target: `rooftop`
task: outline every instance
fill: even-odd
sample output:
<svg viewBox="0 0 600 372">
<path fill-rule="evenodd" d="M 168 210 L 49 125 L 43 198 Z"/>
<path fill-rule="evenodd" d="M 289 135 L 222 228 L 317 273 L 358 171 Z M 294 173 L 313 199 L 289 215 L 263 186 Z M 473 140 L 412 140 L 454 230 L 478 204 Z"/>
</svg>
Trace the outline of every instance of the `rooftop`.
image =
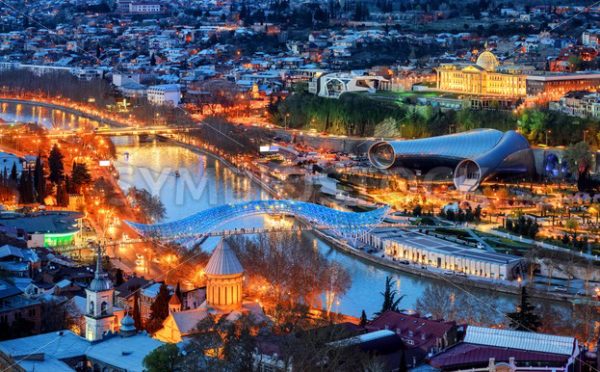
<svg viewBox="0 0 600 372">
<path fill-rule="evenodd" d="M 185 336 L 190 334 L 198 324 L 202 320 L 207 317 L 208 313 L 206 308 L 197 308 L 190 310 L 175 312 L 171 314 L 182 336 Z"/>
<path fill-rule="evenodd" d="M 243 273 L 243 268 L 235 254 L 226 241 L 221 240 L 213 252 L 209 261 L 205 269 L 205 273 L 211 275 L 229 275 Z"/>
<path fill-rule="evenodd" d="M 152 338 L 147 333 L 141 333 L 128 337 L 122 337 L 118 335 L 110 336 L 101 341 L 92 343 L 68 330 L 58 331 L 0 342 L 0 350 L 14 359 L 19 365 L 28 371 L 73 371 L 67 364 L 61 361 L 72 358 L 87 357 L 96 360 L 120 370 L 143 372 L 143 360 L 146 355 L 164 343 Z M 33 358 L 38 355 L 42 357 Z"/>
<path fill-rule="evenodd" d="M 454 321 L 435 320 L 424 318 L 417 314 L 412 315 L 391 311 L 387 311 L 382 314 L 370 322 L 365 328 L 369 330 L 382 330 L 387 329 L 393 332 L 399 332 L 403 338 L 409 338 L 413 340 L 413 344 L 417 347 L 423 344 L 444 336 L 448 332 L 457 325 Z"/>
<path fill-rule="evenodd" d="M 464 342 L 481 345 L 509 348 L 530 351 L 566 355 L 572 355 L 574 350 L 577 346 L 577 340 L 573 337 L 558 336 L 538 333 L 518 331 L 502 329 L 496 329 L 473 326 L 468 326 Z"/>
<path fill-rule="evenodd" d="M 30 215 L 12 214 L 4 214 L 0 215 L 0 225 L 17 229 L 22 229 L 28 233 L 64 233 L 77 231 L 77 224 L 76 220 L 83 216 L 77 212 L 45 212 Z"/>
<path fill-rule="evenodd" d="M 45 355 L 47 360 L 72 358 L 84 355 L 90 344 L 87 340 L 67 330 L 47 333 L 10 340 L 0 342 L 0 350 L 17 360 L 33 353 Z"/>
<path fill-rule="evenodd" d="M 498 264 L 505 264 L 521 260 L 519 257 L 505 254 L 490 252 L 460 244 L 444 240 L 428 235 L 412 232 L 407 232 L 401 235 L 395 235 L 383 238 L 397 243 L 443 254 L 448 254 L 453 256 L 473 259 Z"/>
<path fill-rule="evenodd" d="M 490 358 L 494 358 L 497 362 L 508 362 L 510 357 L 514 357 L 516 361 L 521 362 L 530 361 L 552 363 L 559 363 L 564 362 L 567 356 L 522 350 L 511 348 L 478 345 L 462 342 L 435 356 L 429 361 L 433 367 L 442 369 L 463 366 L 467 366 L 472 367 L 478 364 L 487 365 Z"/>
<path fill-rule="evenodd" d="M 152 338 L 146 333 L 139 333 L 129 337 L 122 337 L 117 335 L 93 344 L 89 348 L 86 353 L 87 357 L 97 360 L 110 365 L 120 370 L 124 370 L 132 372 L 137 371 L 141 372 L 145 370 L 143 367 L 143 359 L 153 350 L 163 345 L 163 342 L 157 340 Z"/>
</svg>

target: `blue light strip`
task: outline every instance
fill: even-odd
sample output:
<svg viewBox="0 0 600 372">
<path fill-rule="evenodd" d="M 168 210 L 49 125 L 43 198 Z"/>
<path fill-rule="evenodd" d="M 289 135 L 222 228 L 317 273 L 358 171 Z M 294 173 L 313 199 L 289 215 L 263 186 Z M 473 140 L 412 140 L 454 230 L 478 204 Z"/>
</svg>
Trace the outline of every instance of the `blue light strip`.
<svg viewBox="0 0 600 372">
<path fill-rule="evenodd" d="M 292 215 L 316 227 L 335 230 L 341 232 L 345 231 L 354 236 L 366 232 L 376 225 L 381 223 L 390 208 L 387 206 L 363 213 L 338 211 L 321 205 L 305 202 L 289 200 L 260 200 L 234 204 L 227 204 L 202 211 L 180 220 L 165 223 L 151 224 L 143 224 L 125 221 L 130 226 L 144 236 L 174 239 L 211 233 L 221 225 L 241 217 L 264 214 L 273 215 Z"/>
</svg>

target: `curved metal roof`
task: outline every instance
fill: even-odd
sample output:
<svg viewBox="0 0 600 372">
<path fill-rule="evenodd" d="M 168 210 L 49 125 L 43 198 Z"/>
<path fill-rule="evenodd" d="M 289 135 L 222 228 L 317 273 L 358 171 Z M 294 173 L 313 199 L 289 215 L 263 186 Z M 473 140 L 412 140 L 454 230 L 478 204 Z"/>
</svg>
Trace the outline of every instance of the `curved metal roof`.
<svg viewBox="0 0 600 372">
<path fill-rule="evenodd" d="M 478 187 L 479 183 L 488 177 L 501 172 L 518 174 L 533 171 L 533 156 L 527 139 L 515 131 L 502 132 L 494 129 L 478 129 L 471 131 L 429 138 L 401 141 L 377 142 L 370 147 L 368 154 L 371 164 L 380 169 L 388 169 L 395 165 L 403 165 L 408 166 L 416 161 L 422 164 L 444 163 L 445 166 L 455 167 L 454 180 L 456 187 L 471 191 Z"/>
<path fill-rule="evenodd" d="M 177 221 L 148 225 L 126 221 L 127 224 L 143 235 L 175 239 L 206 234 L 212 232 L 221 225 L 233 220 L 247 216 L 264 214 L 275 215 L 292 215 L 318 227 L 349 231 L 353 233 L 359 233 L 368 230 L 381 222 L 390 208 L 386 206 L 372 211 L 359 213 L 339 211 L 320 205 L 306 202 L 289 200 L 260 200 L 233 204 L 226 204 L 202 211 Z"/>
<path fill-rule="evenodd" d="M 452 158 L 468 158 L 488 151 L 494 147 L 500 140 L 503 136 L 503 132 L 493 129 L 479 129 L 466 132 L 420 139 L 383 142 L 390 145 L 393 149 L 397 157 L 412 155 L 425 156 L 436 156 Z M 373 149 L 379 142 L 370 147 Z"/>
<path fill-rule="evenodd" d="M 228 243 L 221 239 L 221 240 L 213 252 L 205 269 L 205 273 L 211 275 L 230 275 L 243 273 L 243 268 L 236 255 L 230 247 Z"/>
</svg>

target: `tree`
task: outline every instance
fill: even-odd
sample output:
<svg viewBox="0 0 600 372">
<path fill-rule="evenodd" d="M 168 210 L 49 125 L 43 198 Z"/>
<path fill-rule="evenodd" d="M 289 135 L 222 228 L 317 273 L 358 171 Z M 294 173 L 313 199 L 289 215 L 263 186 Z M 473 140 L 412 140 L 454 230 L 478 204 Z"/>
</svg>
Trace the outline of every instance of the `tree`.
<svg viewBox="0 0 600 372">
<path fill-rule="evenodd" d="M 389 138 L 396 137 L 402 134 L 398 130 L 398 125 L 396 119 L 392 117 L 388 117 L 375 126 L 374 133 L 374 137 L 381 138 Z"/>
<path fill-rule="evenodd" d="M 544 133 L 547 120 L 547 116 L 545 112 L 538 110 L 524 110 L 521 116 L 518 121 L 519 129 L 533 141 L 539 141 Z"/>
<path fill-rule="evenodd" d="M 493 295 L 486 295 L 482 294 L 476 298 L 468 293 L 461 291 L 455 291 L 454 289 L 440 283 L 431 283 L 417 300 L 415 308 L 420 314 L 431 314 L 433 319 L 447 319 L 454 320 L 458 323 L 466 323 L 474 325 L 486 325 L 496 323 L 496 313 L 481 311 L 481 303 L 490 303 L 494 301 Z"/>
<path fill-rule="evenodd" d="M 180 301 L 181 303 L 183 300 L 183 298 L 180 286 L 180 282 L 178 281 L 176 286 L 175 293 L 177 297 Z"/>
<path fill-rule="evenodd" d="M 135 327 L 137 330 L 141 330 L 143 326 L 141 318 L 141 314 L 139 302 L 139 291 L 135 289 L 134 295 L 133 302 L 132 318 L 134 319 L 134 323 Z"/>
<path fill-rule="evenodd" d="M 60 206 L 67 206 L 69 203 L 69 196 L 66 184 L 68 180 L 63 181 L 57 184 L 56 197 L 57 204 Z"/>
<path fill-rule="evenodd" d="M 421 296 L 417 299 L 416 306 L 416 310 L 424 314 L 430 314 L 435 319 L 450 319 L 455 320 L 457 311 L 455 301 L 456 297 L 455 294 L 446 287 L 437 283 L 431 283 L 425 290 Z"/>
<path fill-rule="evenodd" d="M 72 168 L 71 179 L 71 183 L 70 185 L 72 189 L 71 191 L 75 193 L 80 193 L 82 187 L 91 184 L 92 178 L 89 172 L 85 163 L 80 163 L 74 162 Z"/>
<path fill-rule="evenodd" d="M 413 216 L 418 217 L 422 215 L 422 209 L 421 205 L 416 205 L 413 210 Z"/>
<path fill-rule="evenodd" d="M 27 172 L 23 171 L 20 178 L 19 183 L 19 202 L 22 204 L 29 204 L 34 202 L 35 200 L 33 192 L 33 180 L 31 174 L 28 170 Z"/>
<path fill-rule="evenodd" d="M 480 205 L 477 205 L 473 214 L 475 220 L 480 221 L 481 217 L 482 209 Z"/>
<path fill-rule="evenodd" d="M 227 240 L 244 268 L 246 275 L 262 283 L 266 289 L 261 296 L 273 302 L 280 304 L 286 303 L 291 306 L 300 303 L 315 307 L 321 302 L 323 293 L 331 294 L 326 299 L 328 308 L 336 296 L 343 295 L 350 286 L 350 278 L 348 272 L 337 263 L 329 261 L 324 255 L 313 249 L 313 241 L 308 236 L 286 232 L 273 234 L 259 234 L 256 239 L 251 239 L 241 236 L 234 237 Z"/>
<path fill-rule="evenodd" d="M 256 323 L 252 315 L 244 315 L 235 322 L 232 323 L 228 322 L 222 325 L 225 327 L 225 336 L 223 342 L 223 357 L 233 371 L 253 371 L 253 353 L 256 347 L 256 340 L 252 335 L 250 329 Z"/>
<path fill-rule="evenodd" d="M 155 349 L 144 358 L 143 365 L 148 372 L 173 372 L 181 370 L 181 364 L 183 360 L 183 356 L 180 350 L 176 344 L 168 343 Z"/>
<path fill-rule="evenodd" d="M 398 311 L 398 306 L 401 300 L 406 296 L 400 295 L 397 289 L 392 289 L 392 277 L 386 277 L 385 290 L 381 294 L 384 298 L 381 310 L 375 315 L 380 315 L 387 311 Z M 398 298 L 395 297 L 398 296 Z"/>
<path fill-rule="evenodd" d="M 154 333 L 162 328 L 162 323 L 167 317 L 169 313 L 168 303 L 170 298 L 169 291 L 165 283 L 161 283 L 158 294 L 150 308 L 151 312 L 150 317 L 146 326 L 146 330 L 150 333 Z"/>
<path fill-rule="evenodd" d="M 571 71 L 575 71 L 579 70 L 583 61 L 582 60 L 579 56 L 575 55 L 573 55 L 568 58 L 568 62 L 571 69 Z"/>
<path fill-rule="evenodd" d="M 10 181 L 14 183 L 12 184 L 16 184 L 18 179 L 18 173 L 16 163 L 13 163 L 10 174 Z"/>
<path fill-rule="evenodd" d="M 574 218 L 570 218 L 565 222 L 565 226 L 567 230 L 569 230 L 576 238 L 576 233 L 579 226 L 578 220 Z"/>
<path fill-rule="evenodd" d="M 49 180 L 55 184 L 59 184 L 62 180 L 64 175 L 64 168 L 63 159 L 64 157 L 58 147 L 56 143 L 52 148 L 49 155 L 48 160 L 50 172 Z"/>
<path fill-rule="evenodd" d="M 185 364 L 186 370 L 197 370 L 200 365 L 204 367 L 203 370 L 212 371 L 225 370 L 224 366 L 225 362 L 221 359 L 210 357 L 207 355 L 217 355 L 220 349 L 223 345 L 223 341 L 217 329 L 217 323 L 213 315 L 210 312 L 206 317 L 200 320 L 196 326 L 196 332 L 185 342 Z"/>
<path fill-rule="evenodd" d="M 76 313 L 77 309 L 73 301 L 59 302 L 55 300 L 48 301 L 43 301 L 41 308 L 41 315 L 43 320 L 40 331 L 44 333 L 68 329 L 76 323 L 76 321 L 72 314 Z"/>
<path fill-rule="evenodd" d="M 523 331 L 536 332 L 542 324 L 541 319 L 534 311 L 536 307 L 529 303 L 525 285 L 521 289 L 520 302 L 515 312 L 508 313 L 507 317 L 511 319 L 510 327 L 516 330 Z"/>
<path fill-rule="evenodd" d="M 356 6 L 355 11 L 353 16 L 353 20 L 358 21 L 362 21 L 366 20 L 369 16 L 369 11 L 368 6 L 362 1 L 356 2 Z"/>
<path fill-rule="evenodd" d="M 276 114 L 278 111 L 278 103 L 280 102 L 275 102 L 273 95 L 269 95 L 267 108 L 267 112 L 272 116 Z"/>
<path fill-rule="evenodd" d="M 124 283 L 123 270 L 119 268 L 117 268 L 115 272 L 115 286 L 119 286 Z"/>
<path fill-rule="evenodd" d="M 398 372 L 408 372 L 406 357 L 406 352 L 403 350 L 401 350 L 401 356 L 399 364 Z"/>
<path fill-rule="evenodd" d="M 36 198 L 38 203 L 43 204 L 45 199 L 46 193 L 43 163 L 41 158 L 41 154 L 38 154 L 35 165 L 33 182 L 36 193 Z"/>
<path fill-rule="evenodd" d="M 587 181 L 587 177 L 592 163 L 592 153 L 589 144 L 583 141 L 574 145 L 570 145 L 564 152 L 563 159 L 567 164 L 569 170 L 573 175 L 577 175 L 578 187 L 580 190 L 585 189 L 586 185 L 582 184 Z"/>
<path fill-rule="evenodd" d="M 362 310 L 360 318 L 360 323 L 358 324 L 362 327 L 366 326 L 366 325 L 368 321 L 366 314 L 364 310 Z"/>
<path fill-rule="evenodd" d="M 131 187 L 128 191 L 128 196 L 132 201 L 132 206 L 140 208 L 141 213 L 151 222 L 161 221 L 166 215 L 166 210 L 159 196 L 150 194 L 151 193 L 144 189 L 138 189 L 135 187 Z"/>
</svg>

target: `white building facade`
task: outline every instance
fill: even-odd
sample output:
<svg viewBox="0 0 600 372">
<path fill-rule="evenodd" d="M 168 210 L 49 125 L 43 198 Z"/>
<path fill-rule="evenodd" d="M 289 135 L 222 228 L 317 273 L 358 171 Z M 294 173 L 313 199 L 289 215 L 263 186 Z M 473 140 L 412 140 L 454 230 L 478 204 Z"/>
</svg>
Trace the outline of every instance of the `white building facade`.
<svg viewBox="0 0 600 372">
<path fill-rule="evenodd" d="M 162 8 L 160 3 L 152 2 L 133 2 L 129 4 L 129 12 L 135 14 L 158 14 L 162 12 Z"/>
<path fill-rule="evenodd" d="M 582 117 L 600 118 L 600 94 L 596 93 L 579 94 L 583 92 L 573 92 L 564 96 L 557 101 L 550 102 L 549 107 L 550 110 L 561 112 L 571 116 Z"/>
<path fill-rule="evenodd" d="M 151 104 L 158 105 L 166 105 L 177 106 L 181 101 L 181 91 L 179 85 L 175 84 L 166 84 L 160 85 L 150 86 L 147 91 L 148 100 Z"/>
<path fill-rule="evenodd" d="M 309 83 L 309 93 L 315 94 L 322 97 L 331 98 L 339 98 L 343 93 L 350 92 L 366 92 L 373 93 L 384 90 L 391 90 L 391 82 L 381 76 L 358 75 L 351 73 L 328 73 L 330 74 L 316 75 Z"/>
<path fill-rule="evenodd" d="M 367 243 L 383 251 L 388 258 L 398 261 L 408 261 L 409 263 L 427 266 L 455 273 L 492 279 L 513 280 L 520 274 L 522 261 L 519 257 L 491 252 L 445 240 L 421 233 L 400 230 L 392 231 L 379 231 L 375 230 L 368 235 Z"/>
</svg>

